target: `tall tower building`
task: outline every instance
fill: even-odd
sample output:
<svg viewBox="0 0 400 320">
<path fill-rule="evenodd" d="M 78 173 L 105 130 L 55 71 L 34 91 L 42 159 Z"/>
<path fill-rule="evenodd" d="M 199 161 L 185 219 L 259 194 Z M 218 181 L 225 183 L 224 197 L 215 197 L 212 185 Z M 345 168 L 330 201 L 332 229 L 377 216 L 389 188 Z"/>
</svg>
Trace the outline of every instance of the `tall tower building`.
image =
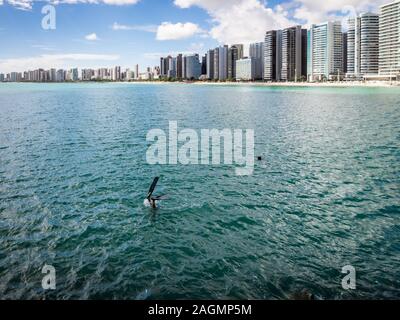
<svg viewBox="0 0 400 320">
<path fill-rule="evenodd" d="M 360 71 L 362 75 L 374 74 L 378 74 L 379 70 L 379 15 L 372 13 L 365 13 L 360 15 Z M 398 29 L 400 28 L 400 24 L 399 22 Z"/>
<path fill-rule="evenodd" d="M 220 48 L 218 47 L 214 49 L 214 69 L 213 67 L 214 74 L 213 78 L 214 80 L 218 80 L 219 78 L 219 59 L 220 55 L 219 54 Z"/>
<path fill-rule="evenodd" d="M 177 58 L 176 59 L 176 75 L 177 79 L 182 79 L 183 75 L 182 77 L 182 67 L 183 59 L 182 61 L 183 57 L 182 54 L 178 54 Z"/>
<path fill-rule="evenodd" d="M 228 51 L 229 49 L 227 45 L 219 47 L 219 72 L 219 79 L 220 81 L 224 81 L 227 80 L 228 76 Z"/>
<path fill-rule="evenodd" d="M 187 79 L 187 57 L 185 56 L 183 56 L 182 61 L 182 77 L 183 79 Z"/>
<path fill-rule="evenodd" d="M 282 46 L 283 34 L 282 30 L 277 30 L 276 33 L 276 50 L 275 73 L 275 81 L 281 81 L 282 75 Z"/>
<path fill-rule="evenodd" d="M 120 81 L 121 79 L 121 68 L 120 66 L 116 66 L 114 69 L 113 78 L 114 81 Z"/>
<path fill-rule="evenodd" d="M 311 82 L 317 80 L 319 81 L 331 78 L 343 74 L 343 60 L 342 56 L 343 44 L 343 39 L 341 22 L 335 21 L 337 22 L 329 22 L 316 25 L 312 25 L 309 31 L 308 36 L 308 77 Z"/>
<path fill-rule="evenodd" d="M 347 70 L 348 76 L 355 76 L 359 75 L 360 71 L 359 63 L 360 61 L 360 17 L 356 17 L 348 19 L 347 46 L 348 53 L 347 62 Z"/>
<path fill-rule="evenodd" d="M 306 56 L 307 52 L 306 48 L 307 38 L 307 31 L 299 26 L 289 28 L 282 30 L 282 48 L 281 52 L 282 56 L 281 73 L 280 80 L 285 81 L 294 81 L 300 80 L 304 77 L 306 77 L 306 67 L 307 61 Z"/>
<path fill-rule="evenodd" d="M 379 36 L 379 74 L 385 76 L 400 76 L 400 1 L 397 0 L 393 2 L 380 7 Z"/>
<path fill-rule="evenodd" d="M 199 60 L 199 56 L 200 55 L 196 54 L 195 55 L 191 55 L 185 56 L 186 74 L 185 78 L 191 80 L 198 80 L 201 74 L 201 64 Z"/>
<path fill-rule="evenodd" d="M 242 44 L 235 44 L 231 46 L 234 47 L 237 49 L 237 55 L 238 59 L 243 59 L 244 55 L 244 45 Z"/>
<path fill-rule="evenodd" d="M 359 16 L 348 20 L 348 25 L 347 48 L 348 52 L 347 59 L 347 72 L 348 76 L 358 77 L 364 75 L 373 74 L 377 74 L 379 70 L 379 15 L 371 13 L 364 13 Z"/>
<path fill-rule="evenodd" d="M 177 58 L 169 57 L 168 60 L 168 70 L 167 77 L 170 78 L 176 78 L 177 74 Z"/>
<path fill-rule="evenodd" d="M 228 53 L 228 79 L 235 79 L 236 77 L 236 61 L 242 59 L 244 50 L 243 44 L 235 44 L 230 47 Z"/>
<path fill-rule="evenodd" d="M 347 74 L 348 55 L 348 34 L 347 32 L 343 32 L 343 48 L 342 52 L 343 68 L 343 73 L 346 74 Z"/>
<path fill-rule="evenodd" d="M 209 50 L 207 54 L 207 79 L 211 80 L 214 79 L 214 50 Z"/>
<path fill-rule="evenodd" d="M 277 53 L 277 31 L 273 30 L 272 31 L 268 31 L 265 36 L 264 47 L 264 80 L 269 81 L 274 81 L 277 79 L 276 76 Z"/>
<path fill-rule="evenodd" d="M 135 68 L 134 76 L 137 80 L 139 77 L 139 65 L 137 64 L 136 63 Z"/>
<path fill-rule="evenodd" d="M 254 43 L 250 44 L 249 51 L 249 57 L 253 59 L 254 67 L 254 78 L 255 80 L 259 80 L 264 79 L 264 42 L 260 42 L 258 43 Z"/>
<path fill-rule="evenodd" d="M 207 73 L 207 52 L 203 57 L 202 55 L 201 68 L 201 75 L 206 75 Z"/>
</svg>

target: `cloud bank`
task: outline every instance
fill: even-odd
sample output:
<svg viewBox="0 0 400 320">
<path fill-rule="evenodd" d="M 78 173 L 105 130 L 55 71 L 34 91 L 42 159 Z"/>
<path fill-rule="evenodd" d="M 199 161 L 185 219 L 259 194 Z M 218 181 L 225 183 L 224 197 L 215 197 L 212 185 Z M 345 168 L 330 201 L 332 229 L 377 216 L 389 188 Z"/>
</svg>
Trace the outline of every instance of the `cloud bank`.
<svg viewBox="0 0 400 320">
<path fill-rule="evenodd" d="M 96 41 L 100 39 L 98 38 L 96 33 L 92 33 L 85 36 L 85 38 L 86 40 L 91 41 Z"/>
<path fill-rule="evenodd" d="M 28 57 L 5 59 L 0 59 L 0 71 L 6 73 L 15 71 L 20 72 L 28 70 L 32 70 L 41 68 L 46 69 L 55 68 L 78 67 L 98 67 L 105 63 L 117 61 L 120 57 L 119 55 L 99 54 L 77 53 L 71 54 L 45 54 L 34 57 Z"/>
<path fill-rule="evenodd" d="M 156 39 L 161 41 L 170 40 L 177 40 L 189 38 L 195 35 L 195 34 L 199 34 L 204 32 L 198 25 L 190 22 L 184 23 L 178 23 L 174 24 L 170 22 L 165 22 L 158 26 L 157 32 Z"/>
<path fill-rule="evenodd" d="M 133 5 L 139 2 L 141 0 L 0 0 L 0 5 L 7 3 L 12 6 L 18 9 L 23 10 L 31 10 L 34 2 L 45 2 L 50 3 L 55 5 L 60 4 L 96 4 L 119 5 Z"/>
<path fill-rule="evenodd" d="M 334 19 L 340 19 L 345 15 L 358 13 L 372 10 L 377 12 L 379 5 L 389 2 L 391 0 L 287 0 L 273 7 L 268 5 L 268 1 L 254 0 L 174 0 L 174 4 L 178 7 L 184 9 L 196 6 L 203 9 L 208 13 L 212 20 L 212 25 L 210 31 L 210 36 L 219 42 L 228 44 L 241 43 L 247 44 L 253 42 L 262 41 L 264 37 L 265 31 L 275 29 L 283 28 L 298 24 L 308 25 Z"/>
</svg>

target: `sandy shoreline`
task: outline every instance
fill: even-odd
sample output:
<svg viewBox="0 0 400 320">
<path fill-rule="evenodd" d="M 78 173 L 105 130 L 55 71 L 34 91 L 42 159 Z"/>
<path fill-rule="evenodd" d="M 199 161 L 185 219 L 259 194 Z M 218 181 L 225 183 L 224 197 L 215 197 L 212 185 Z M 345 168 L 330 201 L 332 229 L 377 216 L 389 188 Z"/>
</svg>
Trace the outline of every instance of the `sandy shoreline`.
<svg viewBox="0 0 400 320">
<path fill-rule="evenodd" d="M 400 82 L 391 82 L 393 83 L 381 81 L 359 82 L 332 82 L 320 83 L 298 82 L 297 83 L 293 82 L 269 83 L 265 82 L 205 82 L 201 81 L 191 82 L 185 82 L 149 81 L 136 81 L 134 82 L 128 82 L 128 84 L 167 84 L 188 85 L 211 86 L 241 86 L 275 87 L 323 87 L 327 88 L 329 87 L 340 88 L 338 87 L 346 88 L 350 88 L 355 87 L 359 88 L 363 87 L 370 88 L 400 88 Z"/>
<path fill-rule="evenodd" d="M 156 84 L 161 85 L 169 85 L 173 84 L 178 85 L 187 85 L 210 86 L 230 86 L 247 87 L 251 86 L 256 87 L 279 87 L 298 88 L 302 87 L 343 88 L 400 88 L 400 82 L 392 82 L 392 84 L 388 81 L 379 81 L 357 82 L 327 82 L 323 83 L 295 82 L 277 82 L 273 83 L 265 82 L 225 82 L 187 81 L 177 81 L 173 82 L 163 81 L 133 81 L 129 82 L 123 81 L 114 82 L 110 81 L 103 82 L 89 81 L 79 81 L 75 82 L 62 82 L 62 84 L 121 84 L 132 85 L 138 84 L 145 85 L 152 85 Z M 15 84 L 61 84 L 58 82 L 50 82 L 46 83 L 36 82 L 12 82 Z M 0 85 L 4 83 L 9 83 L 3 81 Z"/>
</svg>

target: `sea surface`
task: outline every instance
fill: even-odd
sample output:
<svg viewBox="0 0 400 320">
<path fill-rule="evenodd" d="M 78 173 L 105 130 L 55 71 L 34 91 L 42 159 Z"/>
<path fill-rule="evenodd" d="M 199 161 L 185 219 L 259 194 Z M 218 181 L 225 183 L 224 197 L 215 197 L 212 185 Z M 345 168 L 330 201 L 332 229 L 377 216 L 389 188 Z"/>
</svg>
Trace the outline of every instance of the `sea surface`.
<svg viewBox="0 0 400 320">
<path fill-rule="evenodd" d="M 317 299 L 400 299 L 400 88 L 301 88 L 165 84 L 0 84 L 0 299 L 286 299 L 303 290 L 313 293 Z M 177 121 L 179 129 L 255 129 L 255 154 L 264 158 L 256 162 L 253 176 L 235 176 L 234 165 L 148 165 L 146 160 L 148 130 L 158 128 L 168 132 L 168 121 Z M 144 199 L 154 176 L 162 176 L 156 193 L 169 195 L 156 210 L 144 206 Z M 42 269 L 45 264 L 54 266 L 56 273 L 56 290 L 42 290 Z M 356 269 L 356 290 L 343 290 L 341 269 L 349 264 Z"/>
</svg>

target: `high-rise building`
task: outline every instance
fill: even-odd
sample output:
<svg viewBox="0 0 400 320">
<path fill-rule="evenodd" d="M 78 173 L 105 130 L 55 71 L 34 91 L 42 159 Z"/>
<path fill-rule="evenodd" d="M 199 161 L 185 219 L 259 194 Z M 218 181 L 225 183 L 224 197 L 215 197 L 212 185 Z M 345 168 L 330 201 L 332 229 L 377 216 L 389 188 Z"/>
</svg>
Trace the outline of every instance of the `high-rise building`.
<svg viewBox="0 0 400 320">
<path fill-rule="evenodd" d="M 236 61 L 243 58 L 243 53 L 244 49 L 242 44 L 235 44 L 230 47 L 228 51 L 228 79 L 235 79 L 236 77 Z"/>
<path fill-rule="evenodd" d="M 347 48 L 348 52 L 347 59 L 347 75 L 350 77 L 358 77 L 364 75 L 378 74 L 379 68 L 379 15 L 371 13 L 363 13 L 359 17 L 349 18 L 348 23 Z"/>
<path fill-rule="evenodd" d="M 174 58 L 170 56 L 166 56 L 168 57 L 161 57 L 160 60 L 160 76 L 164 78 L 173 78 L 177 77 L 177 58 Z M 136 71 L 138 76 L 140 74 L 138 64 L 137 66 L 137 70 Z M 147 75 L 143 76 L 147 78 Z M 139 78 L 139 76 L 136 77 Z"/>
<path fill-rule="evenodd" d="M 0 76 L 0 82 L 4 82 L 5 81 L 5 77 L 4 74 L 1 73 Z"/>
<path fill-rule="evenodd" d="M 214 79 L 214 50 L 209 50 L 207 53 L 207 79 L 211 80 Z"/>
<path fill-rule="evenodd" d="M 187 60 L 186 56 L 183 56 L 182 61 L 182 78 L 185 79 L 187 78 Z"/>
<path fill-rule="evenodd" d="M 137 63 L 135 66 L 135 70 L 134 75 L 135 79 L 138 79 L 139 77 L 139 66 Z"/>
<path fill-rule="evenodd" d="M 238 60 L 237 57 L 237 49 L 233 46 L 229 48 L 228 53 L 228 79 L 235 79 L 236 77 L 236 61 Z"/>
<path fill-rule="evenodd" d="M 207 73 L 207 55 L 206 53 L 203 57 L 202 55 L 201 70 L 201 75 L 206 75 Z"/>
<path fill-rule="evenodd" d="M 82 69 L 81 72 L 81 77 L 82 81 L 88 81 L 92 80 L 92 78 L 94 75 L 94 70 L 90 69 Z"/>
<path fill-rule="evenodd" d="M 400 76 L 400 1 L 397 0 L 393 2 L 380 7 L 379 37 L 379 74 L 383 76 Z"/>
<path fill-rule="evenodd" d="M 264 49 L 264 80 L 269 81 L 275 81 L 276 79 L 276 74 L 277 52 L 277 31 L 273 30 L 272 31 L 268 31 L 265 36 Z"/>
<path fill-rule="evenodd" d="M 219 52 L 219 57 L 218 61 L 219 65 L 218 69 L 219 73 L 218 80 L 223 81 L 227 80 L 228 76 L 228 51 L 229 49 L 227 45 L 219 47 L 219 48 L 218 54 Z"/>
<path fill-rule="evenodd" d="M 250 44 L 249 51 L 249 57 L 253 59 L 254 67 L 254 80 L 260 80 L 264 78 L 264 42 L 260 42 L 258 43 L 254 43 Z"/>
<path fill-rule="evenodd" d="M 347 70 L 348 76 L 357 76 L 360 72 L 359 64 L 360 58 L 360 22 L 358 17 L 348 19 L 347 23 L 348 27 L 347 38 L 347 48 L 348 52 L 347 59 Z"/>
<path fill-rule="evenodd" d="M 160 67 L 161 77 L 166 77 L 168 76 L 169 66 L 169 61 L 171 58 L 171 56 L 167 56 L 169 57 L 161 57 L 160 62 Z M 137 78 L 139 78 L 139 71 L 137 74 Z"/>
<path fill-rule="evenodd" d="M 122 78 L 125 81 L 129 81 L 134 78 L 133 75 L 135 73 L 128 68 L 127 67 L 123 73 Z"/>
<path fill-rule="evenodd" d="M 256 80 L 256 66 L 255 59 L 253 58 L 243 58 L 245 59 L 240 59 L 236 61 L 236 80 L 239 81 L 251 81 Z"/>
<path fill-rule="evenodd" d="M 306 56 L 307 52 L 306 48 L 307 38 L 307 31 L 300 26 L 293 27 L 282 30 L 282 46 L 281 55 L 282 53 L 281 75 L 280 80 L 285 81 L 296 81 L 307 77 L 306 70 L 307 58 Z"/>
<path fill-rule="evenodd" d="M 343 42 L 342 40 L 343 46 L 342 51 L 343 69 L 343 73 L 346 74 L 347 74 L 348 55 L 348 34 L 347 32 L 343 32 Z"/>
<path fill-rule="evenodd" d="M 17 74 L 18 76 L 17 72 L 11 72 L 10 75 L 10 81 L 13 82 L 17 82 Z"/>
<path fill-rule="evenodd" d="M 153 69 L 153 79 L 159 79 L 160 75 L 160 68 L 159 66 L 155 66 Z"/>
<path fill-rule="evenodd" d="M 191 55 L 185 56 L 186 74 L 186 79 L 193 80 L 198 80 L 201 75 L 201 64 L 199 60 L 199 56 L 200 55 L 196 54 L 195 55 Z"/>
<path fill-rule="evenodd" d="M 79 79 L 79 73 L 78 68 L 73 68 L 75 69 L 71 69 L 71 80 L 74 81 L 78 81 Z"/>
<path fill-rule="evenodd" d="M 167 77 L 170 78 L 176 78 L 177 76 L 177 58 L 169 57 L 168 58 L 168 68 Z"/>
<path fill-rule="evenodd" d="M 58 71 L 57 69 L 56 80 L 57 82 L 61 82 L 65 81 L 66 75 L 65 71 L 61 69 L 59 69 Z M 32 81 L 40 81 L 39 78 L 39 70 L 35 70 L 34 73 L 33 78 L 36 79 Z"/>
<path fill-rule="evenodd" d="M 282 75 L 282 49 L 283 31 L 281 30 L 277 30 L 276 33 L 276 41 L 275 45 L 276 49 L 275 58 L 276 56 L 275 66 L 275 70 L 274 81 L 281 81 Z"/>
<path fill-rule="evenodd" d="M 233 44 L 232 47 L 235 47 L 237 49 L 237 53 L 238 59 L 243 59 L 244 55 L 244 45 L 242 44 Z"/>
<path fill-rule="evenodd" d="M 213 50 L 214 52 L 214 69 L 213 67 L 214 74 L 213 78 L 214 80 L 218 80 L 219 78 L 219 54 L 220 48 L 218 47 Z"/>
<path fill-rule="evenodd" d="M 121 68 L 120 66 L 116 66 L 114 69 L 112 80 L 115 81 L 120 81 L 121 79 Z"/>
<path fill-rule="evenodd" d="M 176 59 L 176 75 L 177 79 L 182 79 L 183 75 L 182 77 L 182 68 L 183 58 L 182 54 L 178 54 L 177 58 Z"/>
<path fill-rule="evenodd" d="M 311 26 L 308 35 L 308 77 L 310 81 L 319 81 L 341 76 L 343 73 L 343 61 L 342 57 L 343 39 L 341 22 L 336 21 L 334 22 L 329 22 Z"/>
<path fill-rule="evenodd" d="M 360 21 L 361 19 L 360 28 L 360 71 L 362 75 L 374 74 L 378 74 L 379 70 L 379 15 L 372 13 L 365 13 L 360 15 Z M 398 31 L 400 27 L 400 21 L 399 19 Z M 399 8 L 400 11 L 400 5 Z M 400 18 L 400 12 L 399 15 Z"/>
</svg>

